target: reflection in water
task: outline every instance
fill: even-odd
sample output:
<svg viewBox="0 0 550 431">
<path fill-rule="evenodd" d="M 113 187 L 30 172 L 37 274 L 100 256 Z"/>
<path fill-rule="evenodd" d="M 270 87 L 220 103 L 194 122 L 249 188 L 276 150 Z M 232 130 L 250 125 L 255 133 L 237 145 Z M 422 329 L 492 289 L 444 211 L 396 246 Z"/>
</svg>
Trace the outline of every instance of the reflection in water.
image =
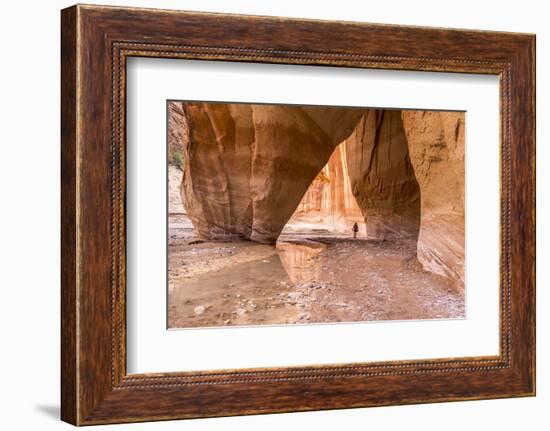
<svg viewBox="0 0 550 431">
<path fill-rule="evenodd" d="M 296 285 L 315 279 L 319 273 L 319 265 L 312 259 L 326 248 L 324 244 L 302 240 L 279 242 L 276 247 L 259 246 L 248 243 L 236 243 L 234 247 L 255 250 L 256 257 L 246 261 L 220 266 L 223 256 L 222 250 L 228 250 L 227 246 L 201 248 L 202 244 L 187 253 L 197 255 L 201 254 L 222 256 L 211 263 L 212 270 L 180 279 L 169 286 L 169 327 L 182 327 L 189 326 L 189 320 L 193 321 L 193 326 L 210 326 L 277 323 L 293 323 L 306 313 L 307 304 L 302 302 L 298 304 L 300 294 L 296 292 Z M 219 310 L 215 317 L 218 323 L 199 324 L 213 310 Z"/>
<path fill-rule="evenodd" d="M 279 241 L 276 247 L 281 261 L 292 283 L 300 283 L 316 279 L 319 275 L 320 265 L 315 261 L 312 258 L 320 254 L 323 250 L 327 248 L 325 244 L 309 241 L 295 242 Z"/>
<path fill-rule="evenodd" d="M 218 270 L 183 279 L 175 285 L 169 296 L 169 327 L 239 325 L 248 324 L 287 323 L 297 318 L 297 311 L 284 306 L 281 295 L 285 295 L 291 291 L 292 285 L 281 261 L 276 249 L 273 247 L 273 253 L 269 256 L 224 267 Z M 212 309 L 217 311 L 214 317 L 217 323 L 210 323 Z M 210 319 L 201 325 L 201 321 L 210 314 Z"/>
</svg>

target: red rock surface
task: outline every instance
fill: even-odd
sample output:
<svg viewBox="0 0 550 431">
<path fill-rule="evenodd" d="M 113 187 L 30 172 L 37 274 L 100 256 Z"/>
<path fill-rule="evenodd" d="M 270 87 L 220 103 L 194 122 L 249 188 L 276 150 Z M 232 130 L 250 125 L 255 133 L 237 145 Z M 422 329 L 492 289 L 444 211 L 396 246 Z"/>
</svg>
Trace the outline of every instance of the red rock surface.
<svg viewBox="0 0 550 431">
<path fill-rule="evenodd" d="M 456 279 L 464 281 L 465 236 L 464 213 L 464 183 L 465 179 L 464 156 L 464 113 L 456 112 L 414 111 L 402 111 L 403 123 L 408 142 L 410 157 L 421 191 L 421 222 L 418 240 L 417 255 L 424 269 Z"/>
<path fill-rule="evenodd" d="M 367 234 L 368 238 L 381 240 L 408 236 L 417 237 L 420 221 L 420 190 L 409 158 L 407 142 L 401 118 L 401 112 L 396 110 L 368 110 L 358 124 L 354 132 L 344 143 L 352 190 L 365 218 Z"/>
<path fill-rule="evenodd" d="M 344 144 L 336 147 L 328 162 L 314 179 L 293 215 L 287 224 L 293 227 L 297 230 L 310 224 L 314 224 L 333 233 L 346 233 L 350 234 L 353 223 L 363 224 L 364 217 L 352 192 Z"/>
</svg>

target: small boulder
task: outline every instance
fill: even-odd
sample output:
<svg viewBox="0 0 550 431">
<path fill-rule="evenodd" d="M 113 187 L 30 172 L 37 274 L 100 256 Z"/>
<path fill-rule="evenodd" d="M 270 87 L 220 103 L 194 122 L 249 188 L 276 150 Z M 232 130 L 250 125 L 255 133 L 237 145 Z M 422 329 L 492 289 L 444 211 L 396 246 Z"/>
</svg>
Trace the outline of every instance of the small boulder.
<svg viewBox="0 0 550 431">
<path fill-rule="evenodd" d="M 198 306 L 194 308 L 194 313 L 197 315 L 201 315 L 206 311 L 206 307 L 202 306 Z"/>
</svg>

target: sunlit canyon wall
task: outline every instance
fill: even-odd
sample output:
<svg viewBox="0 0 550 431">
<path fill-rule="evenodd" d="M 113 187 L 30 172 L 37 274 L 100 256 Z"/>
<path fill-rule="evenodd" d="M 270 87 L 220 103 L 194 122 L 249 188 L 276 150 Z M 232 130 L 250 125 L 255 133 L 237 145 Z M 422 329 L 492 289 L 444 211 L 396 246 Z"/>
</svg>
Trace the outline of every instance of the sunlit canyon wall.
<svg viewBox="0 0 550 431">
<path fill-rule="evenodd" d="M 363 224 L 364 218 L 361 210 L 358 205 L 351 186 L 346 153 L 345 142 L 336 147 L 326 164 L 312 182 L 293 215 L 287 223 L 287 228 L 298 230 L 314 226 L 319 231 L 326 231 L 334 233 L 343 233 L 352 234 L 352 226 L 356 222 L 364 229 Z"/>
<path fill-rule="evenodd" d="M 417 251 L 418 259 L 427 270 L 464 281 L 465 233 L 465 134 L 464 114 L 455 112 L 413 111 L 403 111 L 402 116 L 409 147 L 410 158 L 421 192 L 421 201 L 420 228 Z"/>
</svg>

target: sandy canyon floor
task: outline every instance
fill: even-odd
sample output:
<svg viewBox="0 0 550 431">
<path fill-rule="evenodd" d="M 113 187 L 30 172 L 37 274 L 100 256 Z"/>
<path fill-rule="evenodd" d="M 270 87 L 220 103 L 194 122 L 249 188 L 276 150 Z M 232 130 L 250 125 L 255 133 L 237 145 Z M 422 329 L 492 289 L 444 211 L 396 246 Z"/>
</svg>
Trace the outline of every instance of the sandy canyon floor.
<svg viewBox="0 0 550 431">
<path fill-rule="evenodd" d="M 169 228 L 169 281 L 168 328 L 320 323 L 388 320 L 463 318 L 465 314 L 464 287 L 448 279 L 422 270 L 415 257 L 416 244 L 414 240 L 379 241 L 307 232 L 283 234 L 275 247 L 251 242 L 225 242 L 203 241 L 193 236 L 193 230 L 184 224 L 174 224 Z"/>
</svg>

